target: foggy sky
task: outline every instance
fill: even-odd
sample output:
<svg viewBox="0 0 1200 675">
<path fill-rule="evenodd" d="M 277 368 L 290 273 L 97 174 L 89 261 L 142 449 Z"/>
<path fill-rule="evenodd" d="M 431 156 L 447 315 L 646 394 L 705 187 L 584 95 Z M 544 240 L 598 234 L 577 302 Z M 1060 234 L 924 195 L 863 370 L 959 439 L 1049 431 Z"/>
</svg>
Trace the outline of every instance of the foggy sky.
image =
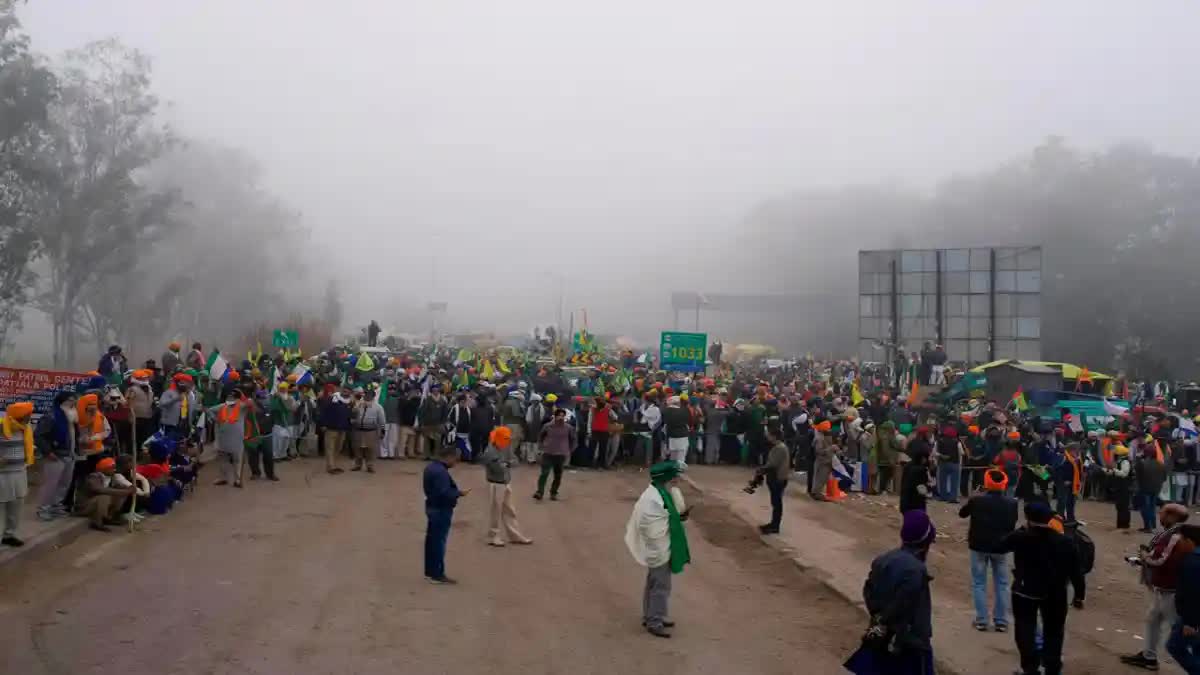
<svg viewBox="0 0 1200 675">
<path fill-rule="evenodd" d="M 171 104 L 168 116 L 183 134 L 246 148 L 265 165 L 269 187 L 301 211 L 319 247 L 311 273 L 342 277 L 348 297 L 348 320 L 404 323 L 379 305 L 447 299 L 458 327 L 517 329 L 554 319 L 560 275 L 569 277 L 567 308 L 587 307 L 593 328 L 646 335 L 669 325 L 668 290 L 705 287 L 712 273 L 691 260 L 708 260 L 752 208 L 765 199 L 804 187 L 881 182 L 926 187 L 955 172 L 988 168 L 1057 133 L 1084 147 L 1137 138 L 1179 154 L 1200 154 L 1200 128 L 1193 122 L 1200 82 L 1196 3 L 995 2 L 631 1 L 584 3 L 547 0 L 386 2 L 382 0 L 32 0 L 20 12 L 37 50 L 53 54 L 112 34 L 153 56 L 156 91 Z"/>
</svg>

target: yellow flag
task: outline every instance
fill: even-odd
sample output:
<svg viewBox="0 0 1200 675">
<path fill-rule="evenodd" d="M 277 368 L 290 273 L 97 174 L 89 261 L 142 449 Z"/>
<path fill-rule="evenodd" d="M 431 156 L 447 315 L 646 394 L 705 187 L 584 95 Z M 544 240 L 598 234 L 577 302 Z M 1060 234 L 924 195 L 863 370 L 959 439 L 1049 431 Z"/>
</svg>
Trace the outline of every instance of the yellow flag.
<svg viewBox="0 0 1200 675">
<path fill-rule="evenodd" d="M 375 369 L 375 365 L 369 354 L 365 352 L 360 354 L 356 364 L 357 369 L 364 372 L 368 372 Z"/>
<path fill-rule="evenodd" d="M 510 374 L 511 370 L 506 361 L 497 357 L 497 363 L 500 371 L 505 374 Z"/>
<path fill-rule="evenodd" d="M 495 375 L 495 371 L 492 365 L 490 360 L 485 360 L 481 373 L 481 378 L 485 380 L 491 380 Z"/>
<path fill-rule="evenodd" d="M 859 386 L 859 382 L 855 380 L 852 385 L 852 390 L 851 394 L 853 406 L 857 407 L 866 399 L 862 394 Z"/>
</svg>

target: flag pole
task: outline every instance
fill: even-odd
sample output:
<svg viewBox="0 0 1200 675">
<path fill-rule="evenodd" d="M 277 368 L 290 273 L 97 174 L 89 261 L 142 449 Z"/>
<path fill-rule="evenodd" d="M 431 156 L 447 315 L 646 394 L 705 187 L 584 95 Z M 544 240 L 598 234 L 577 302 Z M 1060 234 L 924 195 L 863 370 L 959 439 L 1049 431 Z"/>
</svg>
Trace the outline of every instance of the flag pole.
<svg viewBox="0 0 1200 675">
<path fill-rule="evenodd" d="M 131 534 L 134 530 L 134 525 L 136 509 L 137 493 L 137 463 L 138 451 L 137 438 L 136 415 L 128 401 L 125 403 L 129 407 L 131 420 L 130 429 L 131 452 L 132 456 L 131 483 L 133 484 L 134 490 L 130 500 L 130 509 L 127 516 L 129 531 Z"/>
</svg>

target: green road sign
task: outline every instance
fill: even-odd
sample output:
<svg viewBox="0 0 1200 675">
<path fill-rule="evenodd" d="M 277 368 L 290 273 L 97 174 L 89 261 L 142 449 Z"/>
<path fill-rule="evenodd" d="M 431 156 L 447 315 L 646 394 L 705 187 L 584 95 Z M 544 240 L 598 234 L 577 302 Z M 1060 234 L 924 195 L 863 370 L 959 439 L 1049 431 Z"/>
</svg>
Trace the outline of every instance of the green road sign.
<svg viewBox="0 0 1200 675">
<path fill-rule="evenodd" d="M 294 330 L 276 329 L 273 333 L 272 343 L 274 347 L 285 349 L 295 349 L 299 347 L 298 332 Z"/>
<path fill-rule="evenodd" d="M 660 348 L 660 368 L 669 371 L 704 372 L 706 366 L 707 350 L 707 333 L 669 332 L 663 331 L 661 335 Z"/>
</svg>

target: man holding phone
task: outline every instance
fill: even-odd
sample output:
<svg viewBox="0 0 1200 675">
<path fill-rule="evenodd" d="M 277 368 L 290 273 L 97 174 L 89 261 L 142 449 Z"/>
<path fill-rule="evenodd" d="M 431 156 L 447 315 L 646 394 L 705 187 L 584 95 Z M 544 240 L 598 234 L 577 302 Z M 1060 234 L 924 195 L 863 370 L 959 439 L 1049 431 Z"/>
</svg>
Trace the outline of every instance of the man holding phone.
<svg viewBox="0 0 1200 675">
<path fill-rule="evenodd" d="M 450 474 L 450 469 L 458 463 L 460 456 L 456 446 L 439 447 L 436 460 L 426 466 L 423 477 L 427 523 L 424 552 L 425 577 L 433 584 L 453 584 L 458 583 L 445 575 L 445 553 L 454 510 L 460 497 L 468 495 L 471 489 L 458 487 Z"/>
</svg>

